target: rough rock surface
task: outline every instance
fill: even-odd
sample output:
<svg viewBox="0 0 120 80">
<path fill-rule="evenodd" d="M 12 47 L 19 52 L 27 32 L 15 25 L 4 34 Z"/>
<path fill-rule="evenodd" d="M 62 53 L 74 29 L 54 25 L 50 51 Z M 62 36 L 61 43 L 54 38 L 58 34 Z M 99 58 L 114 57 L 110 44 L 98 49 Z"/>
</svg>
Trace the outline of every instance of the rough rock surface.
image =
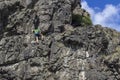
<svg viewBox="0 0 120 80">
<path fill-rule="evenodd" d="M 71 25 L 72 21 L 72 15 L 73 13 L 80 14 L 78 13 L 79 11 L 81 15 L 83 14 L 87 16 L 88 14 L 80 8 L 80 1 L 78 0 L 0 0 L 0 80 L 120 80 L 120 58 L 119 60 L 120 54 L 120 33 L 114 30 L 108 28 L 104 28 L 100 25 L 88 26 L 75 26 Z M 39 28 L 41 29 L 44 36 L 44 40 L 39 40 L 39 44 L 35 45 L 30 42 L 34 40 L 34 36 L 33 33 L 32 34 L 34 14 L 36 10 L 38 15 L 40 19 L 40 23 Z"/>
</svg>

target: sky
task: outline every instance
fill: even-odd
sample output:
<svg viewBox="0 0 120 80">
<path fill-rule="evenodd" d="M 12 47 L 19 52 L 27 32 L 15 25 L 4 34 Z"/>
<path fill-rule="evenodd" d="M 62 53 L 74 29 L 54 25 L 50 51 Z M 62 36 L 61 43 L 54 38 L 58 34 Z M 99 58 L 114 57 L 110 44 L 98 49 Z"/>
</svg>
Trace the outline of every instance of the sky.
<svg viewBox="0 0 120 80">
<path fill-rule="evenodd" d="M 108 27 L 114 29 L 118 31 L 120 31 L 120 0 L 82 0 L 82 4 L 81 2 L 82 6 L 82 8 L 86 9 L 91 15 L 91 17 L 93 24 L 100 24 L 104 27 Z"/>
</svg>

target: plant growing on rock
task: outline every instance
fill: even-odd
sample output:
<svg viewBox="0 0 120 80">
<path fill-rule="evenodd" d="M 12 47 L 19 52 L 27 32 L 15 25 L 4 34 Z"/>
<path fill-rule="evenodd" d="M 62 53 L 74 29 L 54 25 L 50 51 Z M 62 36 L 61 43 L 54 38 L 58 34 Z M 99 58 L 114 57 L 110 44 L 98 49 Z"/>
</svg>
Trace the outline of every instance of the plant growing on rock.
<svg viewBox="0 0 120 80">
<path fill-rule="evenodd" d="M 77 26 L 80 25 L 85 26 L 92 25 L 92 22 L 89 16 L 84 16 L 77 14 L 73 14 L 72 17 L 72 24 Z"/>
</svg>

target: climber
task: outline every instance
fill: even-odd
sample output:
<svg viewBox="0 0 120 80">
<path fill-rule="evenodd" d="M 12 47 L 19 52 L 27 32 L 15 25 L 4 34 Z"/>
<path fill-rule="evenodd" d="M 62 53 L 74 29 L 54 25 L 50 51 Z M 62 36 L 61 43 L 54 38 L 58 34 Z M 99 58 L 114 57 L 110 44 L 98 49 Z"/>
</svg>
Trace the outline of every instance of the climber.
<svg viewBox="0 0 120 80">
<path fill-rule="evenodd" d="M 40 22 L 39 21 L 39 17 L 35 12 L 35 16 L 33 20 L 34 28 L 34 30 L 32 30 L 35 36 L 35 41 L 37 44 L 40 36 L 43 41 L 43 35 L 41 33 L 40 29 L 38 29 L 39 24 Z"/>
<path fill-rule="evenodd" d="M 39 43 L 39 39 L 41 36 L 42 41 L 43 39 L 43 35 L 42 35 L 40 30 L 37 28 L 36 27 L 33 31 L 35 36 L 35 42 L 38 43 Z"/>
</svg>

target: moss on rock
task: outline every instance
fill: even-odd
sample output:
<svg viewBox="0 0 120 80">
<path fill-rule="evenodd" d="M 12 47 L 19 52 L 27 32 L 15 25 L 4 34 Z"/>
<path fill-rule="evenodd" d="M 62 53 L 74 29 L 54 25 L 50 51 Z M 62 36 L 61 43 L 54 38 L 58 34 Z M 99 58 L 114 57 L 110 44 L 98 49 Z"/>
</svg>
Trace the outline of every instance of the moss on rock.
<svg viewBox="0 0 120 80">
<path fill-rule="evenodd" d="M 79 14 L 73 14 L 72 17 L 72 22 L 74 25 L 78 25 L 87 26 L 92 25 L 92 22 L 89 16 L 83 16 Z"/>
</svg>

